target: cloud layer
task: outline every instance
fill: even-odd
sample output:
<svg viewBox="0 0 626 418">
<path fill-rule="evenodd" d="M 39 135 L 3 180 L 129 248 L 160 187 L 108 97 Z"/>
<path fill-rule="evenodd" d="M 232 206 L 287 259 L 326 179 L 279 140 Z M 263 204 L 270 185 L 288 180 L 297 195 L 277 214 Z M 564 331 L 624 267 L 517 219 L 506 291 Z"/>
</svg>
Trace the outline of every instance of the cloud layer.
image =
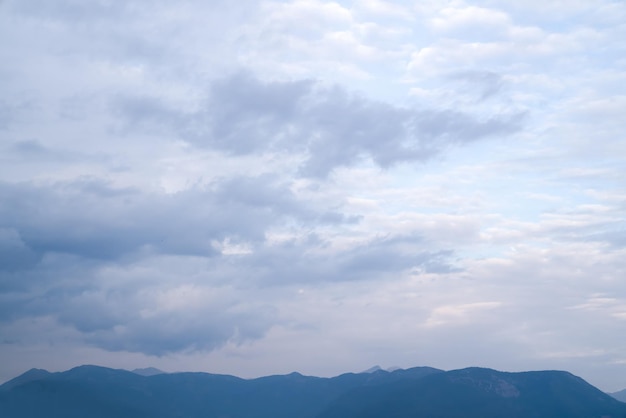
<svg viewBox="0 0 626 418">
<path fill-rule="evenodd" d="M 0 369 L 1 380 L 34 366 L 57 370 L 85 362 L 124 367 L 203 370 L 250 376 L 296 370 L 312 374 L 333 374 L 378 364 L 450 368 L 474 365 L 508 369 L 567 368 L 609 391 L 625 388 L 626 342 L 620 331 L 626 321 L 625 244 L 626 209 L 623 112 L 626 102 L 623 50 L 625 7 L 621 2 L 526 2 L 458 1 L 336 2 L 315 0 L 228 2 L 98 2 L 8 0 L 0 4 L 0 38 L 11 40 L 0 47 L 0 327 L 0 357 L 12 359 Z"/>
</svg>

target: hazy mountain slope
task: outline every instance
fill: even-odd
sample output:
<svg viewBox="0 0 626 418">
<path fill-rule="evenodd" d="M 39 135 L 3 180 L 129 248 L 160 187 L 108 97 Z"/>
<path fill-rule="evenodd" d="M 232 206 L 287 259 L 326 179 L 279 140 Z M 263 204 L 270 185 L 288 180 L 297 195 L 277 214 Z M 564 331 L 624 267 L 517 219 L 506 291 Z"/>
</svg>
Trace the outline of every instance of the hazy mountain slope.
<svg viewBox="0 0 626 418">
<path fill-rule="evenodd" d="M 151 376 L 165 373 L 163 371 L 153 367 L 149 367 L 147 368 L 141 368 L 133 369 L 132 372 L 143 376 Z"/>
<path fill-rule="evenodd" d="M 566 372 L 546 371 L 542 372 L 504 373 L 488 369 L 470 368 L 431 375 L 415 381 L 401 381 L 377 387 L 360 387 L 338 398 L 327 410 L 320 414 L 320 418 L 372 418 L 376 417 L 397 418 L 419 417 L 464 418 L 493 418 L 505 416 L 509 418 L 583 418 L 602 417 L 621 418 L 626 417 L 626 404 L 619 402 L 577 377 Z"/>
<path fill-rule="evenodd" d="M 626 402 L 626 389 L 616 392 L 612 393 L 610 393 L 611 396 L 618 400 L 623 401 L 621 402 Z"/>
</svg>

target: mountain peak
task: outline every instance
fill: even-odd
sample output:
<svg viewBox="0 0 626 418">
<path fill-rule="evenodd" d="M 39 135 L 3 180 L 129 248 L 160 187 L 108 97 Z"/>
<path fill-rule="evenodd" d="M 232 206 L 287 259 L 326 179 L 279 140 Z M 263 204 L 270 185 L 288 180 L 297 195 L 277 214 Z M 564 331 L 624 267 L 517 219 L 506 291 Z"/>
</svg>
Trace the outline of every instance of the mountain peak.
<svg viewBox="0 0 626 418">
<path fill-rule="evenodd" d="M 40 380 L 52 374 L 45 369 L 32 368 L 21 375 L 14 378 L 6 382 L 2 385 L 0 385 L 0 390 L 8 390 L 16 386 L 35 380 Z"/>
<path fill-rule="evenodd" d="M 376 365 L 366 370 L 361 372 L 362 373 L 372 373 L 383 370 L 379 365 Z"/>
</svg>

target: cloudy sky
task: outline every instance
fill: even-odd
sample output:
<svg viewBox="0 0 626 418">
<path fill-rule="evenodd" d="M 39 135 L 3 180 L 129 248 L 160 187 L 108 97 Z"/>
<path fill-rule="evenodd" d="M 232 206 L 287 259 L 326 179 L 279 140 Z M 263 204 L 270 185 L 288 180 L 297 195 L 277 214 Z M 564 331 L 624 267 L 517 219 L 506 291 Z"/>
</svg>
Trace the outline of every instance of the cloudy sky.
<svg viewBox="0 0 626 418">
<path fill-rule="evenodd" d="M 622 0 L 420 0 L 285 0 L 207 1 L 3 0 L 0 9 L 0 382 L 35 366 L 57 372 L 84 363 L 123 368 L 155 366 L 168 371 L 197 370 L 251 377 L 292 372 L 325 376 L 366 369 L 373 365 L 408 367 L 424 365 L 448 369 L 479 365 L 504 370 L 566 369 L 609 391 L 626 388 L 626 5 Z"/>
</svg>

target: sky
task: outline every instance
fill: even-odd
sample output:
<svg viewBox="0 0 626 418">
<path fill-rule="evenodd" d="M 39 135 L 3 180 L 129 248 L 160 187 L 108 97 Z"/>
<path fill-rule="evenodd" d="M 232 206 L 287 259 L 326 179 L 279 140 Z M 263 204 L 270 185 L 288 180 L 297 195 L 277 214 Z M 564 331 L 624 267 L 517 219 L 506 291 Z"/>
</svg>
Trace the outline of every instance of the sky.
<svg viewBox="0 0 626 418">
<path fill-rule="evenodd" d="M 152 366 L 168 371 L 201 371 L 249 377 L 293 372 L 321 376 L 362 371 L 372 366 L 460 368 L 478 365 L 508 371 L 566 369 L 608 392 L 626 388 L 626 5 L 622 0 L 425 0 L 421 1 L 201 0 L 2 0 L 0 10 L 0 382 L 35 367 L 58 372 L 84 363 L 127 369 Z"/>
</svg>

